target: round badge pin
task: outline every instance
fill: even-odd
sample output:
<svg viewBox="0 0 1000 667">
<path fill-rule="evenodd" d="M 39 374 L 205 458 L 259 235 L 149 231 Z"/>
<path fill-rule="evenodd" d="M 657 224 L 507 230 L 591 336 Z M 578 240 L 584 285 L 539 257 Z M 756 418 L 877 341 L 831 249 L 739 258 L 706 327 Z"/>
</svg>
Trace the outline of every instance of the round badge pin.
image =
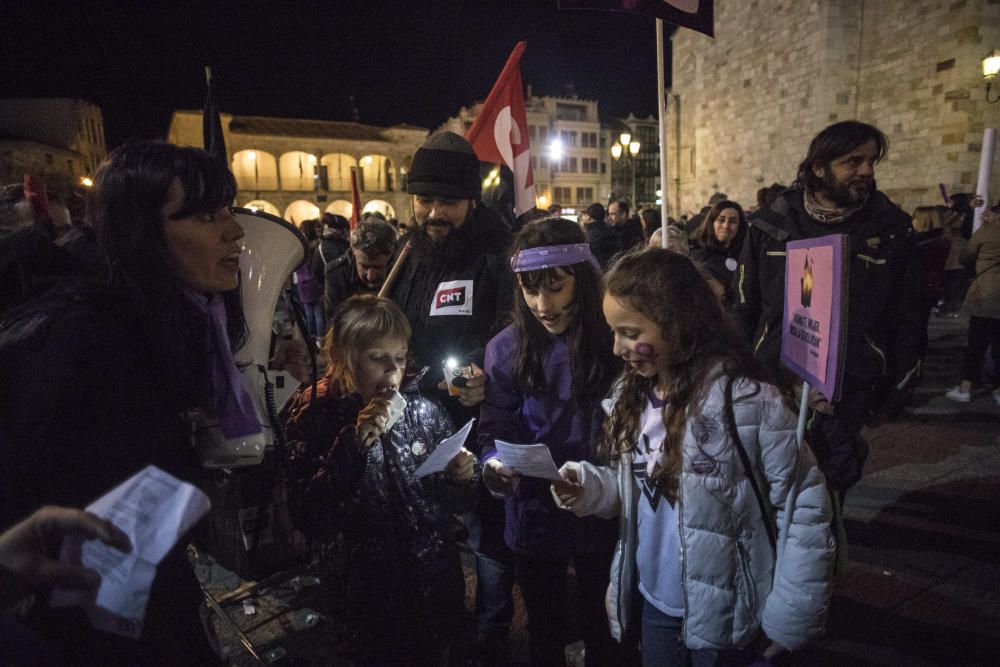
<svg viewBox="0 0 1000 667">
<path fill-rule="evenodd" d="M 730 257 L 725 260 L 725 266 L 728 270 L 732 272 L 736 271 L 737 267 L 738 267 L 738 263 L 736 259 Z"/>
<path fill-rule="evenodd" d="M 418 456 L 424 455 L 426 453 L 427 449 L 424 443 L 420 441 L 415 441 L 411 446 L 411 451 L 413 455 Z"/>
</svg>

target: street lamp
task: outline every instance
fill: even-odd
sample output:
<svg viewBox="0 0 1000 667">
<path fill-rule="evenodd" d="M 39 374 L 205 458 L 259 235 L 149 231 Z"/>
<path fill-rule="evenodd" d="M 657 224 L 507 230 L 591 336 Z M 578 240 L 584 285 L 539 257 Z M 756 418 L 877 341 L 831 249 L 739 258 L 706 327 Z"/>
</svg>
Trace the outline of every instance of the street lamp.
<svg viewBox="0 0 1000 667">
<path fill-rule="evenodd" d="M 991 82 L 1000 74 L 1000 50 L 994 49 L 982 59 L 983 76 L 986 82 L 986 99 L 987 103 L 993 103 L 1000 102 L 1000 95 L 995 99 L 990 99 Z"/>
<path fill-rule="evenodd" d="M 631 141 L 631 135 L 625 132 L 620 135 L 619 140 L 611 148 L 612 157 L 616 161 L 622 158 L 626 159 L 631 167 L 631 197 L 630 204 L 635 207 L 636 191 L 636 163 L 635 159 L 640 150 L 641 146 L 639 141 Z"/>
<path fill-rule="evenodd" d="M 563 157 L 563 148 L 561 139 L 557 138 L 551 141 L 549 145 L 549 158 L 552 163 L 560 163 Z"/>
</svg>

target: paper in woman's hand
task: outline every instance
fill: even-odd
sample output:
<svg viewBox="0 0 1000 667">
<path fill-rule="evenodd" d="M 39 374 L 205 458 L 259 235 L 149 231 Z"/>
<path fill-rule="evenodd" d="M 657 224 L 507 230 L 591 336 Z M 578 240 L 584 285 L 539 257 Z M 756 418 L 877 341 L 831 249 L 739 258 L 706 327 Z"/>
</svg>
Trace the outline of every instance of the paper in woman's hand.
<svg viewBox="0 0 1000 667">
<path fill-rule="evenodd" d="M 558 481 L 562 481 L 549 449 L 545 444 L 517 444 L 496 440 L 497 457 L 503 464 L 523 476 Z"/>
<path fill-rule="evenodd" d="M 448 464 L 461 450 L 468 436 L 475 419 L 469 420 L 460 430 L 439 444 L 416 470 L 415 477 L 421 478 L 437 472 L 443 472 Z"/>
<path fill-rule="evenodd" d="M 93 592 L 59 589 L 52 592 L 51 605 L 55 607 L 82 606 L 95 629 L 138 639 L 141 635 L 146 608 L 157 565 L 181 538 L 210 508 L 209 498 L 197 488 L 170 475 L 154 466 L 148 466 L 85 508 L 90 512 L 110 521 L 128 535 L 134 549 L 128 554 L 95 540 L 82 541 L 78 538 L 66 538 L 63 543 L 60 559 L 66 562 L 77 562 L 100 573 L 102 580 L 95 599 Z"/>
</svg>

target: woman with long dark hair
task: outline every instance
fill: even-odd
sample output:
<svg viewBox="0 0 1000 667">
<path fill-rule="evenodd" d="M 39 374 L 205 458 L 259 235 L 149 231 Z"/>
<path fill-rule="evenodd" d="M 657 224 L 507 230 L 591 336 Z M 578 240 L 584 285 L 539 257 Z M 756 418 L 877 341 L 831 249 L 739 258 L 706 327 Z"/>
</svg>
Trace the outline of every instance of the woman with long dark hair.
<svg viewBox="0 0 1000 667">
<path fill-rule="evenodd" d="M 514 239 L 510 262 L 517 278 L 513 323 L 491 340 L 487 347 L 484 368 L 489 380 L 481 412 L 480 435 L 487 488 L 505 499 L 506 511 L 505 541 L 514 552 L 517 575 L 528 614 L 531 660 L 534 665 L 562 664 L 567 637 L 567 569 L 571 558 L 576 572 L 578 624 L 585 640 L 587 665 L 614 664 L 613 647 L 602 608 L 615 536 L 614 522 L 595 518 L 578 518 L 557 509 L 546 480 L 517 476 L 496 457 L 496 440 L 517 444 L 545 443 L 558 466 L 568 460 L 597 461 L 596 445 L 601 433 L 600 402 L 607 394 L 619 366 L 610 351 L 609 331 L 600 308 L 602 294 L 600 271 L 580 227 L 567 219 L 550 218 L 528 223 Z"/>
<path fill-rule="evenodd" d="M 226 164 L 200 150 L 153 141 L 124 145 L 112 153 L 98 171 L 93 192 L 96 231 L 111 272 L 107 283 L 71 283 L 5 316 L 0 332 L 0 527 L 8 526 L 44 503 L 83 507 L 150 463 L 181 479 L 197 484 L 201 471 L 191 445 L 192 415 L 203 413 L 218 419 L 227 438 L 256 433 L 261 428 L 231 356 L 247 336 L 239 294 L 239 242 L 244 233 L 229 210 L 238 187 Z M 157 566 L 141 639 L 135 641 L 93 630 L 80 608 L 54 609 L 38 603 L 27 620 L 66 664 L 201 664 L 218 660 L 210 650 L 199 620 L 201 593 L 185 552 L 186 538 Z"/>
<path fill-rule="evenodd" d="M 721 291 L 726 302 L 732 303 L 730 286 L 738 264 L 738 260 L 748 229 L 748 225 L 742 207 L 734 201 L 724 200 L 713 205 L 702 224 L 695 233 L 691 256 L 703 264 L 717 284 L 716 289 Z"/>
<path fill-rule="evenodd" d="M 620 257 L 605 278 L 604 314 L 614 334 L 614 352 L 628 363 L 616 386 L 602 446 L 611 465 L 604 467 L 589 462 L 567 463 L 561 471 L 566 482 L 554 485 L 560 501 L 578 516 L 620 516 L 620 537 L 607 600 L 613 632 L 621 639 L 638 625 L 643 665 L 750 664 L 761 651 L 765 660 L 787 649 L 795 649 L 820 634 L 829 598 L 833 543 L 829 528 L 830 506 L 823 479 L 808 449 L 796 444 L 796 420 L 776 388 L 764 383 L 749 346 L 690 259 L 659 247 Z"/>
</svg>

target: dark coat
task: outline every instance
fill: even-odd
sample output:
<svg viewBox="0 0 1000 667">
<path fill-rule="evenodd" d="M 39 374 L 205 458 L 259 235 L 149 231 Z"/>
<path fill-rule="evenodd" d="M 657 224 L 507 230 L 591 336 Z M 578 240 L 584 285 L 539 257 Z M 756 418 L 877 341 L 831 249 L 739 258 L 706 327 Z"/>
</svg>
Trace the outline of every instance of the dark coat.
<svg viewBox="0 0 1000 667">
<path fill-rule="evenodd" d="M 356 294 L 371 293 L 377 291 L 371 289 L 363 282 L 358 274 L 356 261 L 353 252 L 347 251 L 334 260 L 327 264 L 324 279 L 324 306 L 328 322 L 332 319 L 333 312 L 341 302 Z"/>
<path fill-rule="evenodd" d="M 109 289 L 95 289 L 53 293 L 8 316 L 0 333 L 0 531 L 46 503 L 82 508 L 150 463 L 185 481 L 198 484 L 202 475 L 190 443 L 190 428 L 157 376 L 150 372 L 150 360 L 134 323 Z M 51 609 L 43 601 L 35 605 L 28 623 L 59 651 L 66 664 L 201 664 L 214 660 L 197 615 L 203 598 L 185 551 L 184 537 L 157 567 L 141 641 L 137 642 L 93 630 L 79 608 Z"/>
<path fill-rule="evenodd" d="M 323 275 L 331 263 L 346 253 L 350 246 L 349 241 L 338 237 L 330 236 L 323 236 L 312 255 L 311 265 L 314 275 L 319 276 Z"/>
<path fill-rule="evenodd" d="M 496 214 L 479 204 L 472 219 L 452 233 L 463 245 L 460 256 L 447 260 L 430 261 L 413 253 L 407 258 L 391 291 L 391 297 L 405 313 L 412 328 L 410 349 L 416 368 L 430 367 L 424 387 L 431 387 L 441 380 L 441 366 L 448 357 L 455 357 L 464 363 L 469 362 L 482 366 L 486 343 L 506 324 L 513 296 L 513 279 L 507 256 L 511 236 Z M 442 283 L 461 281 L 466 289 L 471 282 L 472 294 L 470 301 L 468 290 L 443 294 L 440 289 Z M 437 305 L 455 304 L 456 308 L 446 309 L 443 314 L 431 314 L 436 296 L 448 300 Z M 455 314 L 460 299 L 467 311 L 471 304 L 471 314 Z"/>
<path fill-rule="evenodd" d="M 724 290 L 724 299 L 727 304 L 733 303 L 733 295 L 731 287 L 736 274 L 737 260 L 740 254 L 741 247 L 734 245 L 727 248 L 715 246 L 704 248 L 696 245 L 691 251 L 691 257 L 702 264 L 712 276 L 720 283 Z"/>
<path fill-rule="evenodd" d="M 602 270 L 606 270 L 610 264 L 613 257 L 622 250 L 622 241 L 621 236 L 615 228 L 609 226 L 603 221 L 594 221 L 585 226 L 586 237 L 592 253 L 601 266 Z"/>
<path fill-rule="evenodd" d="M 315 401 L 310 388 L 299 394 L 284 415 L 291 459 L 293 516 L 297 526 L 308 535 L 327 544 L 326 576 L 336 626 L 343 636 L 338 645 L 344 656 L 363 664 L 416 664 L 430 658 L 421 647 L 439 647 L 456 633 L 464 607 L 464 579 L 448 514 L 472 510 L 479 493 L 480 471 L 467 483 L 451 483 L 440 473 L 418 480 L 414 471 L 443 439 L 455 432 L 452 422 L 441 405 L 414 392 L 403 393 L 409 403 L 401 420 L 370 449 L 362 452 L 355 425 L 363 401 L 356 394 L 340 397 L 325 378 L 318 383 Z"/>
<path fill-rule="evenodd" d="M 621 249 L 624 251 L 629 250 L 637 246 L 644 246 L 647 242 L 641 221 L 638 217 L 630 217 L 622 226 L 616 229 L 619 233 Z"/>
<path fill-rule="evenodd" d="M 873 192 L 864 207 L 843 222 L 835 225 L 826 225 L 813 220 L 804 210 L 802 190 L 790 189 L 777 199 L 770 210 L 757 212 L 750 222 L 750 229 L 742 251 L 733 289 L 736 297 L 735 310 L 752 342 L 756 355 L 768 370 L 779 369 L 781 319 L 783 314 L 785 270 L 785 243 L 790 240 L 805 239 L 840 233 L 850 236 L 849 297 L 843 400 L 866 393 L 864 404 L 869 412 L 878 412 L 886 400 L 905 391 L 915 379 L 920 347 L 921 289 L 910 218 L 880 192 Z M 867 414 L 855 414 L 849 418 L 858 431 Z"/>
</svg>

